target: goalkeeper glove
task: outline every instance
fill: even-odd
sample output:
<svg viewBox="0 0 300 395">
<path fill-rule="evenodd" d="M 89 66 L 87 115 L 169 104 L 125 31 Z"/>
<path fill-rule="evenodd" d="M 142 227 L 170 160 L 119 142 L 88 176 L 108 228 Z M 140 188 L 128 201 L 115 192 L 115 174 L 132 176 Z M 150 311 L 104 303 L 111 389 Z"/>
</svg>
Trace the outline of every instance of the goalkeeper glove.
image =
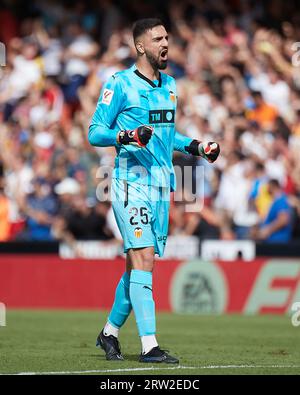
<svg viewBox="0 0 300 395">
<path fill-rule="evenodd" d="M 144 125 L 143 125 L 133 130 L 123 130 L 118 133 L 117 137 L 117 141 L 119 144 L 128 145 L 133 145 L 140 148 L 146 146 L 152 136 L 154 130 L 152 126 Z"/>
<path fill-rule="evenodd" d="M 190 145 L 185 147 L 185 150 L 189 153 L 195 156 L 200 156 L 206 159 L 208 162 L 213 163 L 218 158 L 220 151 L 220 147 L 218 143 L 214 142 L 210 142 L 206 143 L 195 140 L 193 140 L 190 144 Z"/>
</svg>

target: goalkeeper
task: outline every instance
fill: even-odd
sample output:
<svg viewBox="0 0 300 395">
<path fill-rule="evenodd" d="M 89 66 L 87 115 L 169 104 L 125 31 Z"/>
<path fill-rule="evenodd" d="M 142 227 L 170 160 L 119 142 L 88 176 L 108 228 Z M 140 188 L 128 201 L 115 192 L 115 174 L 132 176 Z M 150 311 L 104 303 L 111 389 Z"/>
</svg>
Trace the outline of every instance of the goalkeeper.
<svg viewBox="0 0 300 395">
<path fill-rule="evenodd" d="M 167 68 L 168 54 L 168 33 L 160 20 L 150 18 L 137 21 L 133 28 L 133 35 L 137 56 L 136 64 L 128 69 L 118 72 L 109 79 L 102 90 L 89 129 L 88 139 L 91 145 L 100 147 L 115 146 L 117 155 L 115 161 L 111 191 L 114 214 L 124 242 L 124 251 L 126 255 L 126 269 L 116 289 L 114 303 L 105 326 L 97 338 L 97 344 L 105 351 L 107 360 L 123 360 L 118 339 L 119 332 L 133 308 L 141 342 L 142 350 L 138 361 L 152 363 L 156 362 L 179 363 L 178 359 L 159 347 L 156 337 L 155 305 L 152 292 L 152 276 L 155 254 L 163 256 L 168 230 L 170 191 L 174 191 L 176 186 L 172 160 L 173 151 L 177 150 L 190 155 L 201 156 L 213 163 L 219 155 L 219 145 L 214 142 L 204 143 L 179 134 L 175 128 L 176 100 L 176 83 L 172 77 L 159 71 Z"/>
</svg>

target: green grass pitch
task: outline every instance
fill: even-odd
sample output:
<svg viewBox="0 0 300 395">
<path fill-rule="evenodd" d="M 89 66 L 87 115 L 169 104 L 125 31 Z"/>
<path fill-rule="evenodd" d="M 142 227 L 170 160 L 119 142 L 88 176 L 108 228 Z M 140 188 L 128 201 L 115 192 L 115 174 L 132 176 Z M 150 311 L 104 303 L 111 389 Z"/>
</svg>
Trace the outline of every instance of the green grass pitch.
<svg viewBox="0 0 300 395">
<path fill-rule="evenodd" d="M 204 316 L 182 315 L 163 313 L 157 314 L 158 341 L 161 346 L 180 358 L 180 367 L 163 364 L 142 364 L 137 361 L 140 350 L 140 344 L 133 315 L 121 330 L 120 339 L 125 362 L 109 362 L 105 360 L 103 352 L 95 347 L 95 340 L 107 317 L 107 312 L 84 311 L 30 310 L 8 310 L 7 315 L 7 327 L 0 327 L 0 373 L 43 372 L 100 374 L 168 374 L 190 374 L 194 375 L 205 374 L 300 374 L 300 327 L 293 327 L 289 316 L 248 316 L 234 315 Z"/>
</svg>

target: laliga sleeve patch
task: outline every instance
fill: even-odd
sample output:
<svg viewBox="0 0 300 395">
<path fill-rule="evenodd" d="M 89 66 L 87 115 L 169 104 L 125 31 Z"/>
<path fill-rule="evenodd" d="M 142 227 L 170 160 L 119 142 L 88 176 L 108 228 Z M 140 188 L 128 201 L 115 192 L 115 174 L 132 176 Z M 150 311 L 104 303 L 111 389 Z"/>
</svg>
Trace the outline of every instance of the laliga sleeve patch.
<svg viewBox="0 0 300 395">
<path fill-rule="evenodd" d="M 110 105 L 112 98 L 114 94 L 114 91 L 113 91 L 109 89 L 105 89 L 103 93 L 102 100 L 101 102 L 107 105 Z"/>
</svg>

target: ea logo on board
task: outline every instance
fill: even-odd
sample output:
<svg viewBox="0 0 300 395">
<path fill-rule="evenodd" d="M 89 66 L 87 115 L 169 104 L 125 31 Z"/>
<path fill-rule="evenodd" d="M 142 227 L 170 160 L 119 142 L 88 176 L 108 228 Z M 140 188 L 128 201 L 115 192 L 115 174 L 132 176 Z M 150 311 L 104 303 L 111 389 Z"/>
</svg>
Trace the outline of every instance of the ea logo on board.
<svg viewBox="0 0 300 395">
<path fill-rule="evenodd" d="M 180 265 L 173 277 L 171 282 L 170 295 L 172 311 L 179 313 L 207 314 L 212 313 L 221 313 L 225 311 L 227 304 L 228 293 L 226 280 L 221 270 L 213 263 L 196 260 Z"/>
</svg>

